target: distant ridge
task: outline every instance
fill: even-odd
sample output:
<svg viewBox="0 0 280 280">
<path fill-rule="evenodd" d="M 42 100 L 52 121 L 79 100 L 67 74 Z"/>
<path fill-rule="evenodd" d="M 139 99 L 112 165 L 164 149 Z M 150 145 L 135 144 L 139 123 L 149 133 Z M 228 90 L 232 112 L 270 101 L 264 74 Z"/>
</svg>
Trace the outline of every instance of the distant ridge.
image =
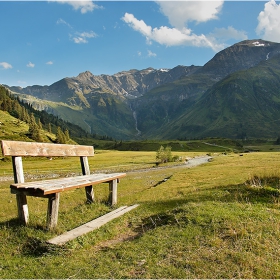
<svg viewBox="0 0 280 280">
<path fill-rule="evenodd" d="M 259 39 L 242 41 L 219 52 L 203 66 L 184 66 L 180 65 L 172 69 L 150 69 L 122 71 L 113 75 L 103 75 L 96 76 L 88 71 L 81 73 L 76 77 L 62 79 L 49 86 L 33 86 L 24 88 L 14 87 L 8 87 L 21 98 L 39 109 L 43 109 L 53 113 L 68 121 L 76 124 L 88 131 L 102 135 L 107 135 L 119 140 L 138 139 L 176 139 L 223 136 L 232 138 L 253 137 L 278 137 L 277 121 L 280 96 L 279 89 L 279 64 L 280 44 Z"/>
</svg>

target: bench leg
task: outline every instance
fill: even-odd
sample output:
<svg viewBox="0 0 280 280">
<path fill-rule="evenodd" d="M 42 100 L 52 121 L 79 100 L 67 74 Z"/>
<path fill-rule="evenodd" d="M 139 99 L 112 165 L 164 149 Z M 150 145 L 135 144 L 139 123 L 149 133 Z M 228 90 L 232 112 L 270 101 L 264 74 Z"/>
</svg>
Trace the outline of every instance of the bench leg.
<svg viewBox="0 0 280 280">
<path fill-rule="evenodd" d="M 110 181 L 109 184 L 109 202 L 112 206 L 116 204 L 117 204 L 117 179 Z"/>
<path fill-rule="evenodd" d="M 17 203 L 18 211 L 18 216 L 20 221 L 25 225 L 27 225 L 29 220 L 29 215 L 28 210 L 27 199 L 26 195 L 22 194 L 16 194 Z"/>
<path fill-rule="evenodd" d="M 60 195 L 61 194 L 57 193 L 48 198 L 48 202 L 47 219 L 47 228 L 51 230 L 52 229 L 53 229 L 57 226 L 58 216 L 59 203 Z"/>
<path fill-rule="evenodd" d="M 85 186 L 86 198 L 88 204 L 95 202 L 94 201 L 94 193 L 93 186 L 87 186 L 86 188 Z"/>
</svg>

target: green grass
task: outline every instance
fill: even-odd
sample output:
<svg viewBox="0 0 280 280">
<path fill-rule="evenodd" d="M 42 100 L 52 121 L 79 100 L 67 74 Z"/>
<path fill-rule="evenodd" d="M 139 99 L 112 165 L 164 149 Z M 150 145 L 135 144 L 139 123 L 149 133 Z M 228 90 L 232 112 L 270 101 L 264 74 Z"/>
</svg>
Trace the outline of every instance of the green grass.
<svg viewBox="0 0 280 280">
<path fill-rule="evenodd" d="M 85 204 L 85 197 L 83 189 L 62 193 L 58 227 L 55 232 L 45 231 L 46 199 L 29 197 L 30 223 L 28 227 L 20 226 L 16 219 L 16 205 L 15 198 L 9 191 L 9 181 L 0 182 L 0 278 L 147 278 L 277 278 L 280 274 L 280 251 L 279 247 L 280 233 L 280 200 L 277 192 L 270 191 L 277 188 L 280 178 L 280 153 L 274 152 L 243 154 L 215 154 L 213 161 L 191 169 L 181 167 L 128 172 L 126 177 L 120 181 L 118 193 L 118 206 L 139 203 L 139 207 L 95 231 L 71 241 L 62 247 L 50 246 L 45 241 L 58 234 L 84 223 L 110 211 L 110 207 L 104 203 L 109 192 L 105 184 L 99 185 L 95 188 L 97 203 L 90 205 Z M 153 166 L 155 159 L 155 152 L 136 152 L 100 151 L 90 162 L 91 168 L 96 171 L 105 169 L 111 171 L 139 169 Z M 77 163 L 71 159 L 44 161 L 35 161 L 28 159 L 24 164 L 25 170 L 34 175 L 40 167 L 47 173 L 49 163 L 54 164 L 55 172 L 75 172 Z M 0 170 L 11 168 L 11 162 L 0 161 Z M 193 156 L 202 154 L 193 152 L 177 152 L 181 156 Z M 252 182 L 255 177 L 261 182 L 258 186 Z M 156 184 L 169 176 L 167 182 Z"/>
<path fill-rule="evenodd" d="M 1 140 L 7 139 L 12 139 L 20 141 L 28 140 L 28 137 L 25 136 L 25 133 L 27 133 L 29 128 L 27 124 L 13 117 L 9 114 L 6 112 L 0 110 L 0 137 Z"/>
</svg>

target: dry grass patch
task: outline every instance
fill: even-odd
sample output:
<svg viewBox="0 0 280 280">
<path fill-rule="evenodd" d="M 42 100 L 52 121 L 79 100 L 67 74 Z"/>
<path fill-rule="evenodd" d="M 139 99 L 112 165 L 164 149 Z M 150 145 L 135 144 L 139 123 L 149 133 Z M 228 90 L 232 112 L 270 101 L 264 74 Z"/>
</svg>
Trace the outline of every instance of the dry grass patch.
<svg viewBox="0 0 280 280">
<path fill-rule="evenodd" d="M 272 188 L 278 191 L 280 158 L 278 153 L 252 153 L 241 156 L 237 154 L 216 155 L 212 162 L 193 168 L 152 169 L 144 171 L 129 172 L 119 185 L 119 206 L 140 203 L 139 207 L 114 221 L 97 230 L 70 242 L 63 247 L 48 247 L 44 242 L 57 234 L 48 232 L 41 227 L 45 212 L 44 200 L 30 199 L 30 206 L 34 211 L 33 221 L 29 227 L 22 227 L 17 224 L 14 201 L 10 203 L 10 195 L 5 181 L 0 186 L 2 208 L 0 212 L 0 274 L 1 278 L 187 278 L 277 278 L 280 274 L 280 253 L 279 249 L 280 231 L 280 205 L 277 196 L 267 188 Z M 83 189 L 63 194 L 61 198 L 61 210 L 59 218 L 59 233 L 111 210 L 109 206 L 103 204 L 107 194 L 107 186 L 102 185 L 95 188 L 99 203 L 92 205 L 86 205 Z M 127 152 L 125 153 L 103 152 L 104 160 L 96 161 L 96 167 L 117 169 L 115 162 L 119 159 L 119 166 L 124 166 L 130 163 L 134 165 L 150 165 L 156 153 Z M 112 167 L 103 162 L 109 154 L 112 158 Z M 253 186 L 252 178 L 260 180 L 262 186 Z M 166 181 L 156 184 L 168 177 Z"/>
</svg>

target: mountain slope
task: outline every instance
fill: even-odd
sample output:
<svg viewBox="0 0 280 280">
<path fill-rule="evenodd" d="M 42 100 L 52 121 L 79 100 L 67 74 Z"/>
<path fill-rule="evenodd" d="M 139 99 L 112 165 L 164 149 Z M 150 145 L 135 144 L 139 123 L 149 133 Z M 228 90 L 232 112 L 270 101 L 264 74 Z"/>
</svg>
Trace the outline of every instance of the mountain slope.
<svg viewBox="0 0 280 280">
<path fill-rule="evenodd" d="M 201 67 L 195 66 L 178 66 L 172 69 L 161 69 L 157 70 L 152 68 L 148 68 L 143 70 L 133 70 L 120 72 L 113 75 L 102 75 L 96 76 L 88 71 L 81 73 L 76 77 L 62 79 L 49 86 L 29 86 L 25 88 L 17 87 L 9 87 L 10 90 L 23 94 L 27 94 L 42 99 L 58 102 L 64 102 L 70 105 L 76 105 L 85 107 L 89 107 L 86 100 L 89 93 L 96 94 L 106 93 L 114 95 L 122 100 L 125 98 L 134 98 L 142 95 L 148 91 L 163 84 L 171 82 L 176 80 L 183 76 L 190 75 Z"/>
<path fill-rule="evenodd" d="M 228 76 L 216 84 L 206 92 L 199 102 L 197 102 L 191 111 L 181 115 L 179 119 L 170 124 L 170 128 L 167 133 L 162 132 L 164 138 L 180 138 L 217 137 L 245 138 L 248 137 L 276 137 L 279 135 L 280 115 L 280 53 L 271 59 L 262 62 L 258 65 L 250 69 L 236 72 Z"/>
<path fill-rule="evenodd" d="M 272 122 L 272 117 L 254 102 L 260 102 L 265 107 L 276 106 L 277 93 L 271 93 L 273 102 L 269 99 L 262 96 L 265 92 L 256 80 L 261 80 L 263 84 L 277 83 L 277 62 L 272 63 L 280 54 L 280 44 L 261 40 L 246 40 L 225 49 L 218 53 L 202 67 L 194 66 L 178 66 L 172 69 L 152 69 L 123 71 L 111 76 L 107 75 L 96 76 L 87 71 L 80 74 L 76 77 L 63 79 L 49 86 L 34 86 L 25 88 L 9 87 L 13 91 L 18 92 L 19 96 L 36 108 L 45 110 L 77 125 L 90 132 L 125 140 L 130 139 L 167 138 L 217 136 L 238 137 L 246 135 L 257 137 L 262 137 L 265 130 L 261 128 L 255 132 L 243 121 L 246 116 L 241 114 L 237 109 L 245 106 L 247 98 L 250 102 L 243 110 L 251 112 L 252 121 L 257 114 L 256 119 L 265 127 L 267 122 Z M 250 100 L 252 96 L 251 89 L 253 87 L 253 92 L 258 94 L 255 101 Z M 269 135 L 275 134 L 275 126 L 269 125 L 271 131 Z M 265 75 L 267 80 L 263 80 L 262 71 L 268 71 L 270 75 Z"/>
<path fill-rule="evenodd" d="M 271 58 L 280 53 L 280 44 L 261 40 L 246 40 L 225 49 L 218 53 L 208 62 L 191 75 L 187 76 L 168 84 L 163 85 L 152 90 L 143 96 L 134 101 L 134 107 L 137 112 L 138 122 L 138 128 L 142 133 L 143 137 L 148 138 L 157 136 L 166 138 L 171 137 L 168 130 L 173 129 L 171 123 L 181 116 L 185 119 L 188 114 L 192 112 L 194 104 L 204 95 L 207 90 L 229 74 L 233 73 L 240 70 L 244 70 L 257 65 L 261 62 Z M 180 125 L 177 134 L 181 134 L 180 131 Z M 175 133 L 172 137 L 176 137 Z M 209 105 L 205 104 L 206 108 Z"/>
<path fill-rule="evenodd" d="M 107 75 L 95 76 L 88 71 L 80 74 L 76 77 L 70 78 L 65 78 L 49 86 L 32 86 L 24 88 L 16 87 L 9 87 L 9 89 L 16 93 L 20 93 L 19 97 L 26 102 L 30 103 L 37 109 L 45 110 L 62 118 L 78 125 L 89 132 L 104 135 L 108 135 L 116 139 L 132 139 L 137 135 L 137 131 L 134 113 L 131 107 L 130 100 L 134 99 L 151 89 L 164 83 L 176 80 L 182 76 L 189 75 L 196 71 L 200 67 L 192 66 L 188 67 L 184 66 L 178 66 L 170 70 L 166 69 L 156 70 L 152 68 L 145 69 L 140 71 L 136 70 L 124 71 L 111 76 Z"/>
<path fill-rule="evenodd" d="M 230 74 L 240 70 L 248 69 L 257 65 L 261 62 L 271 58 L 276 55 L 280 53 L 280 44 L 278 43 L 270 42 L 259 39 L 257 40 L 248 40 L 242 41 L 231 46 L 225 49 L 218 53 L 197 72 L 200 73 L 206 73 L 210 71 L 215 75 L 217 79 L 221 79 Z"/>
</svg>

